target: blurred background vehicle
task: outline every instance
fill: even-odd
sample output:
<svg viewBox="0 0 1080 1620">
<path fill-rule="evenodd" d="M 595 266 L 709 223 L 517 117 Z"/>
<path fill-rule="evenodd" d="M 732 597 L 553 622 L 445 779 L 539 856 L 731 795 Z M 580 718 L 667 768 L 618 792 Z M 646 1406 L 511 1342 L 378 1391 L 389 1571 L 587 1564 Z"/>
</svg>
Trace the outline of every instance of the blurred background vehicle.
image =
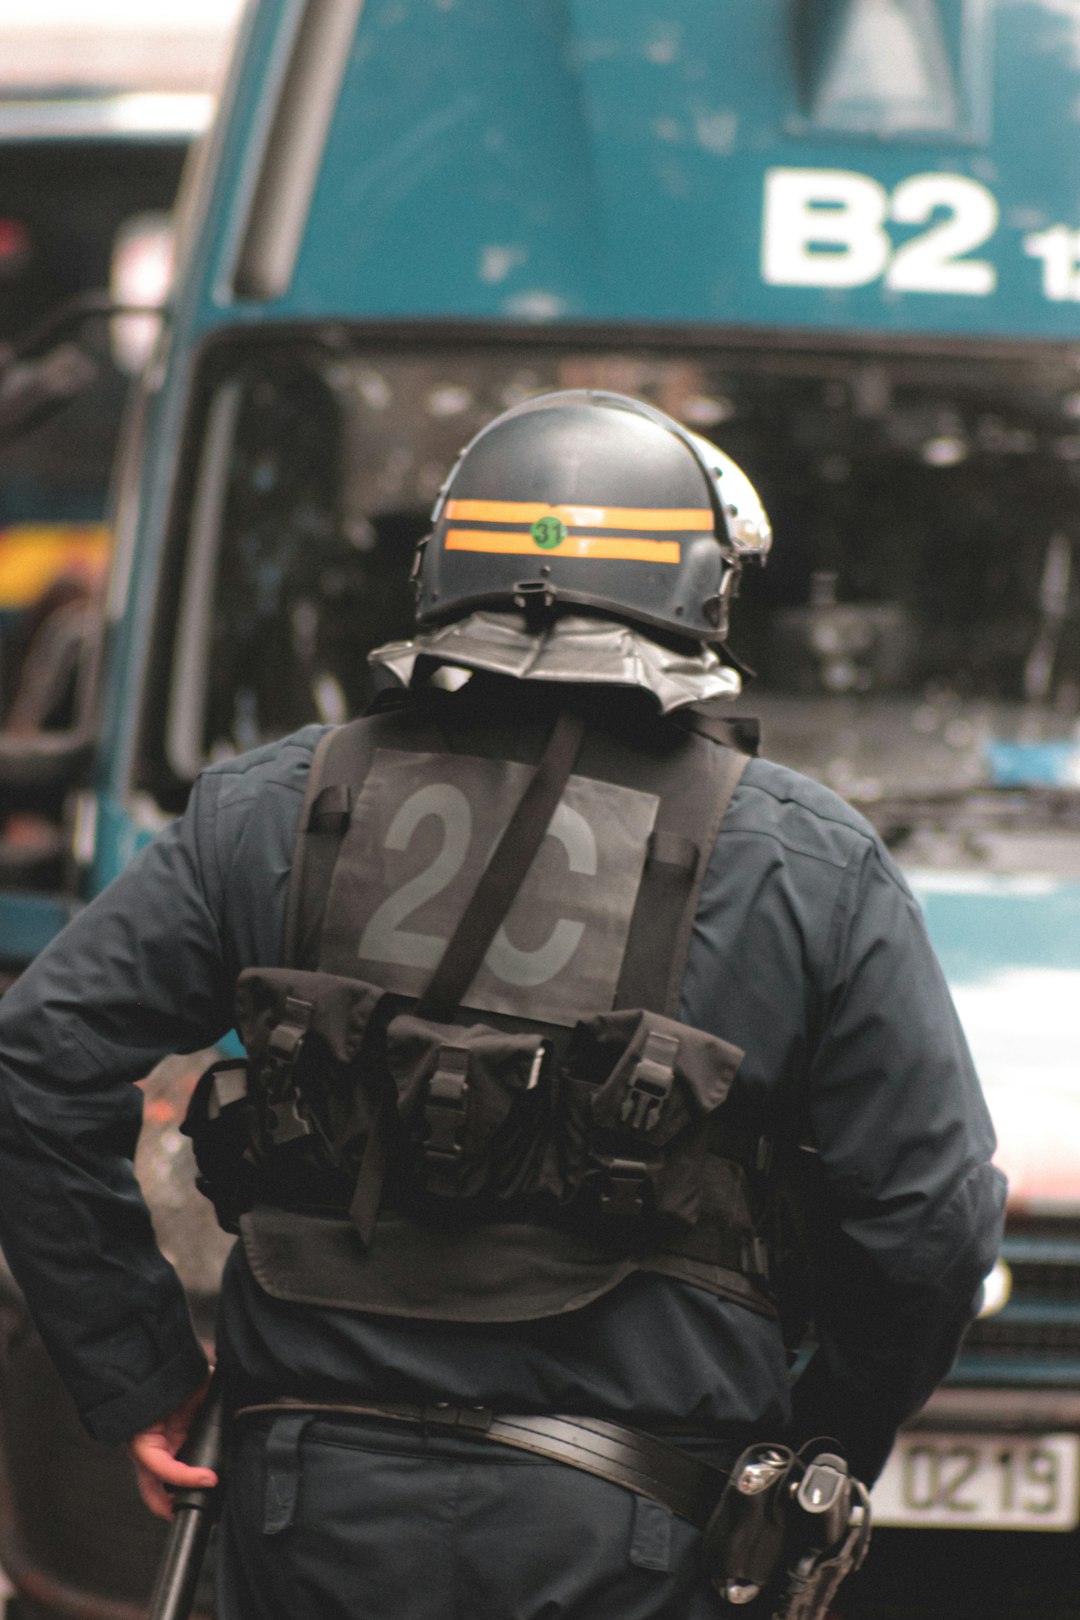
<svg viewBox="0 0 1080 1620">
<path fill-rule="evenodd" d="M 147 361 L 160 324 L 157 317 L 92 315 L 95 305 L 160 306 L 171 275 L 173 209 L 184 163 L 207 129 L 238 9 L 234 0 L 168 0 L 150 9 L 111 0 L 91 8 L 62 0 L 0 4 L 0 724 L 6 737 L 62 736 L 78 723 L 86 682 L 86 662 L 97 640 L 112 545 L 108 487 L 131 388 Z M 20 1596 L 8 1605 L 12 1616 L 98 1615 L 103 1620 L 143 1612 L 161 1539 L 133 1490 L 125 1456 L 94 1445 L 83 1435 L 8 1278 L 1 1289 L 3 1477 L 0 1481 L 0 1566 L 15 1576 Z M 70 832 L 63 796 L 38 782 L 5 794 L 0 829 L 0 887 L 6 890 L 2 983 L 67 910 L 53 898 L 71 883 Z M 194 1311 L 208 1339 L 224 1240 L 190 1194 L 190 1177 L 171 1151 L 178 1080 L 168 1068 L 148 1083 L 141 1173 L 176 1251 L 183 1251 Z"/>
<path fill-rule="evenodd" d="M 0 358 L 7 361 L 0 386 L 0 721 L 13 735 L 61 729 L 74 724 L 79 663 L 98 618 L 112 544 L 106 513 L 109 481 L 131 379 L 142 370 L 158 328 L 156 316 L 91 317 L 95 303 L 159 306 L 171 275 L 173 203 L 188 150 L 206 130 L 237 7 L 165 4 L 149 18 L 121 0 L 89 11 L 66 0 L 48 0 L 42 5 L 4 4 L 0 11 Z M 7 884 L 60 887 L 64 845 L 54 823 L 30 810 L 7 816 L 0 834 L 0 879 Z M 57 326 L 60 311 L 73 317 Z"/>
<path fill-rule="evenodd" d="M 767 752 L 835 786 L 877 823 L 919 895 L 984 1079 L 1014 1187 L 1003 1259 L 952 1379 L 902 1438 L 876 1495 L 876 1552 L 843 1597 L 850 1620 L 981 1620 L 988 1613 L 1047 1620 L 1074 1614 L 1080 1559 L 1080 592 L 1080 152 L 1071 133 L 1080 90 L 1080 18 L 1059 0 L 765 0 L 751 6 L 679 0 L 521 0 L 260 0 L 246 10 L 218 118 L 185 182 L 173 286 L 161 331 L 126 420 L 109 515 L 112 554 L 103 639 L 85 637 L 62 720 L 0 735 L 0 805 L 58 827 L 57 862 L 0 896 L 0 951 L 11 973 L 183 803 L 199 767 L 304 724 L 359 713 L 373 693 L 365 652 L 409 629 L 408 563 L 456 450 L 501 408 L 548 387 L 608 387 L 643 396 L 724 446 L 760 488 L 778 537 L 773 564 L 745 587 L 731 650 L 759 672 L 741 707 L 763 717 Z M 102 1535 L 66 1462 L 85 1450 L 14 1300 L 7 1372 L 7 1562 L 26 1615 L 135 1614 L 154 1544 L 115 1462 L 121 1540 Z M 221 1251 L 186 1181 L 177 1123 L 197 1066 L 178 1060 L 149 1081 L 142 1169 L 160 1227 L 208 1327 Z M 28 1441 L 46 1411 L 57 1427 L 30 1467 Z"/>
</svg>

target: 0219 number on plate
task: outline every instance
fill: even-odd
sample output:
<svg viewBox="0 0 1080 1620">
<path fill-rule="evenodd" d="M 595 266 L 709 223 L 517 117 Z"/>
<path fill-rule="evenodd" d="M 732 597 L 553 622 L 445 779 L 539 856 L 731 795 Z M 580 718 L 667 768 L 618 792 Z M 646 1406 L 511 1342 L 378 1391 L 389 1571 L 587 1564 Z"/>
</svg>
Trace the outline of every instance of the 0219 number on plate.
<svg viewBox="0 0 1080 1620">
<path fill-rule="evenodd" d="M 901 1434 L 871 1497 L 874 1523 L 901 1527 L 1068 1530 L 1080 1523 L 1080 1436 L 1075 1434 L 1023 1435 L 954 1434 L 914 1431 Z"/>
</svg>

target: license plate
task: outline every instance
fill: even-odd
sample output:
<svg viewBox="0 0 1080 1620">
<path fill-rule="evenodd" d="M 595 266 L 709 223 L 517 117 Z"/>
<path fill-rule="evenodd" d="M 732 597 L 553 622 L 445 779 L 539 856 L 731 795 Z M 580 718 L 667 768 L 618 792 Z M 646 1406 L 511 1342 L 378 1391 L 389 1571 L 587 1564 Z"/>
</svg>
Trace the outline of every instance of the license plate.
<svg viewBox="0 0 1080 1620">
<path fill-rule="evenodd" d="M 1068 1531 L 1080 1522 L 1080 1437 L 1076 1434 L 1026 1435 L 962 1434 L 912 1431 L 900 1434 L 884 1471 L 871 1493 L 874 1524 L 910 1527 Z"/>
</svg>

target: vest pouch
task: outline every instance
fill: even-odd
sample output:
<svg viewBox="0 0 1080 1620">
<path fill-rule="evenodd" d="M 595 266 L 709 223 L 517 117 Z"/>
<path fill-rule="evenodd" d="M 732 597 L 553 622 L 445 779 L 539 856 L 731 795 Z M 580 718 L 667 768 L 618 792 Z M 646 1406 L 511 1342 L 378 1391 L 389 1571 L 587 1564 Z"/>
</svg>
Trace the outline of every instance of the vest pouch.
<svg viewBox="0 0 1080 1620">
<path fill-rule="evenodd" d="M 434 1200 L 444 1216 L 454 1206 L 474 1220 L 534 1191 L 546 1143 L 549 1100 L 549 1042 L 536 1032 L 510 1033 L 479 1024 L 466 1027 L 440 1024 L 407 1014 L 393 1018 L 387 1029 L 386 1060 L 396 1089 L 398 1111 L 409 1135 L 411 1180 L 422 1199 Z"/>
<path fill-rule="evenodd" d="M 357 979 L 290 969 L 247 969 L 238 979 L 235 1008 L 236 1026 L 248 1052 L 251 1072 L 250 1086 L 259 1128 L 254 1153 L 260 1168 L 260 1201 L 290 1205 L 346 1207 L 371 1134 L 380 1096 L 387 1090 L 381 1052 L 387 998 L 383 988 Z"/>
<path fill-rule="evenodd" d="M 646 1010 L 632 1009 L 597 1016 L 577 1024 L 559 1081 L 557 1138 L 565 1204 L 613 1238 L 633 1243 L 647 1236 L 691 1230 L 699 1219 L 705 1178 L 709 1119 L 724 1104 L 743 1055 L 742 1050 L 714 1036 Z"/>
</svg>

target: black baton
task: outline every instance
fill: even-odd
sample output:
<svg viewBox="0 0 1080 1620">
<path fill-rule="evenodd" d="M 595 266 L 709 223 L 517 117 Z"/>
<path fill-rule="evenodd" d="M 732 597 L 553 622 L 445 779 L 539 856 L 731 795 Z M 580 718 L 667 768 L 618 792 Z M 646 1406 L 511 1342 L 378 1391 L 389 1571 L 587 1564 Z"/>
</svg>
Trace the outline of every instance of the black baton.
<svg viewBox="0 0 1080 1620">
<path fill-rule="evenodd" d="M 147 1613 L 147 1620 L 187 1620 L 192 1611 L 198 1581 L 221 1494 L 221 1484 L 214 1488 L 177 1490 L 173 1497 L 173 1515 Z M 207 1393 L 178 1459 L 194 1467 L 220 1471 L 225 1400 L 221 1372 L 215 1369 Z"/>
</svg>

